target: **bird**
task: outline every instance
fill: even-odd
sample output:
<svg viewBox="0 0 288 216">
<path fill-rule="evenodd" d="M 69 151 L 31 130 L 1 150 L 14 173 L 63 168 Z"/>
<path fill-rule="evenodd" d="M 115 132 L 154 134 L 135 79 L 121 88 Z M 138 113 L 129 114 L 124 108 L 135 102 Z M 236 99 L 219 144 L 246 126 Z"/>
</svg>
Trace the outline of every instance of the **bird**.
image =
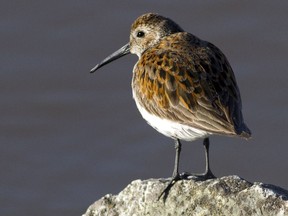
<svg viewBox="0 0 288 216">
<path fill-rule="evenodd" d="M 216 178 L 210 169 L 209 155 L 210 135 L 219 135 L 246 138 L 251 138 L 251 131 L 244 122 L 242 111 L 242 105 L 240 93 L 233 71 L 226 57 L 220 49 L 211 43 L 183 30 L 178 24 L 169 18 L 155 13 L 146 13 L 137 18 L 131 26 L 129 42 L 95 66 L 90 72 L 94 72 L 103 66 L 129 53 L 138 55 L 138 60 L 134 67 L 131 86 L 133 98 L 139 111 L 148 124 L 162 134 L 174 140 L 176 150 L 174 167 L 172 176 L 167 186 L 160 195 L 159 199 L 163 194 L 167 195 L 170 189 L 178 180 L 187 178 L 187 173 L 179 174 L 179 166 L 180 154 L 182 146 L 181 141 L 193 141 L 202 138 L 205 152 L 205 172 L 196 176 L 204 180 Z"/>
</svg>

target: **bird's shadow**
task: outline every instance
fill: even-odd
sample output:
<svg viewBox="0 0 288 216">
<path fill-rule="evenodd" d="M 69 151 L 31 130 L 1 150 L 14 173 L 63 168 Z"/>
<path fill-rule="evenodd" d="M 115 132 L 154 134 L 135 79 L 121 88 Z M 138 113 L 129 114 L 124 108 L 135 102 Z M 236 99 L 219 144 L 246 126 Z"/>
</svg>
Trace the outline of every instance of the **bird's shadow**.
<svg viewBox="0 0 288 216">
<path fill-rule="evenodd" d="M 204 181 L 209 179 L 216 178 L 213 174 L 213 177 L 208 177 L 207 175 L 201 174 L 193 174 L 186 172 L 182 172 L 177 179 L 171 180 L 166 179 L 160 180 L 161 182 L 166 183 L 168 180 L 169 182 L 169 183 L 159 196 L 158 198 L 158 202 L 163 196 L 163 202 L 165 203 L 168 197 L 169 193 L 171 189 L 177 181 L 184 180 L 192 180 L 196 182 L 199 181 Z"/>
</svg>

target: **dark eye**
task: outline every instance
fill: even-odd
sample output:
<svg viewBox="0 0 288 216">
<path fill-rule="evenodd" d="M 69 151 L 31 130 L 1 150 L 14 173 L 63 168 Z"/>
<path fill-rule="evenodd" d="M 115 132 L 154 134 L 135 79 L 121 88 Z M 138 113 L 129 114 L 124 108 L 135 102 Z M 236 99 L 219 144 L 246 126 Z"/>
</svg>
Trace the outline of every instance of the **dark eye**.
<svg viewBox="0 0 288 216">
<path fill-rule="evenodd" d="M 142 38 L 140 37 L 144 37 L 145 33 L 143 31 L 139 31 L 138 33 L 137 31 L 137 37 Z"/>
</svg>

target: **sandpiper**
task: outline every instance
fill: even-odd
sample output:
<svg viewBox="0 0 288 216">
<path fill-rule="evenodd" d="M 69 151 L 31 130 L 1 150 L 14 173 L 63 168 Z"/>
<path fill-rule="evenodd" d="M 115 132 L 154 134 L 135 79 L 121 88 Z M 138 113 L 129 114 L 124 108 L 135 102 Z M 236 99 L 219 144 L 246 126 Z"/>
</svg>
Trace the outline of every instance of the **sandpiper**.
<svg viewBox="0 0 288 216">
<path fill-rule="evenodd" d="M 210 170 L 209 159 L 209 136 L 213 134 L 249 138 L 251 134 L 243 119 L 240 93 L 235 78 L 233 71 L 226 57 L 216 46 L 193 35 L 183 30 L 180 26 L 170 19 L 154 13 L 148 13 L 137 18 L 131 26 L 130 37 L 130 42 L 106 58 L 94 67 L 91 72 L 95 71 L 104 65 L 129 53 L 136 54 L 139 58 L 133 69 L 132 87 L 133 97 L 142 116 L 151 126 L 164 135 L 174 139 L 176 152 L 174 170 L 168 185 L 161 195 L 169 190 L 177 180 L 187 177 L 184 173 L 180 175 L 178 170 L 181 147 L 180 140 L 191 141 L 204 137 L 204 142 L 206 161 L 206 169 L 204 173 L 197 176 L 203 179 L 216 178 Z"/>
</svg>

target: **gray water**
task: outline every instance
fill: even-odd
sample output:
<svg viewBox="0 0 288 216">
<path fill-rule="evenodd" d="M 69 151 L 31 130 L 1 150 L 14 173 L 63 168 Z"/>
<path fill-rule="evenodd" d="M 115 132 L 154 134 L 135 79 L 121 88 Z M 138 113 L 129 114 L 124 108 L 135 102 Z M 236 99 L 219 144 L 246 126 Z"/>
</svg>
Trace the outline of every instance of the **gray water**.
<svg viewBox="0 0 288 216">
<path fill-rule="evenodd" d="M 288 87 L 287 55 L 288 51 L 288 1 L 192 1 L 188 3 L 176 3 L 176 1 L 66 1 L 13 1 L 1 2 L 0 13 L 0 74 L 0 100 L 0 215 L 7 216 L 14 215 L 81 215 L 89 205 L 107 193 L 117 193 L 133 180 L 164 177 L 169 177 L 172 173 L 174 157 L 173 141 L 159 134 L 142 120 L 133 101 L 130 86 L 133 66 L 137 60 L 136 56 L 128 56 L 108 65 L 94 74 L 89 74 L 89 70 L 99 61 L 128 42 L 130 25 L 136 17 L 146 12 L 157 12 L 173 19 L 186 30 L 217 45 L 227 56 L 234 70 L 241 91 L 245 121 L 253 133 L 253 138 L 249 141 L 224 137 L 211 137 L 211 160 L 213 172 L 218 176 L 238 175 L 250 181 L 260 181 L 288 188 L 287 157 L 288 147 L 286 139 L 287 133 Z M 201 172 L 204 168 L 204 152 L 200 140 L 192 143 L 184 143 L 181 161 L 181 171 Z"/>
</svg>

